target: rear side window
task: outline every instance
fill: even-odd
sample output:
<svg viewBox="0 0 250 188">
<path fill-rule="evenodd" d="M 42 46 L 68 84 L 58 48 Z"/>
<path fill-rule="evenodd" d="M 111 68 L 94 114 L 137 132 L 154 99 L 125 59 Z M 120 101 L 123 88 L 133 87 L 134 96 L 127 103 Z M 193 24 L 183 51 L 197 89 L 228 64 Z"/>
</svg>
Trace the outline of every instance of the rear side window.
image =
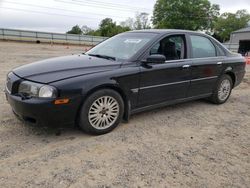
<svg viewBox="0 0 250 188">
<path fill-rule="evenodd" d="M 216 49 L 212 42 L 207 38 L 205 37 L 193 35 L 190 36 L 191 40 L 191 43 L 193 58 L 199 58 L 212 57 L 216 57 Z"/>
</svg>

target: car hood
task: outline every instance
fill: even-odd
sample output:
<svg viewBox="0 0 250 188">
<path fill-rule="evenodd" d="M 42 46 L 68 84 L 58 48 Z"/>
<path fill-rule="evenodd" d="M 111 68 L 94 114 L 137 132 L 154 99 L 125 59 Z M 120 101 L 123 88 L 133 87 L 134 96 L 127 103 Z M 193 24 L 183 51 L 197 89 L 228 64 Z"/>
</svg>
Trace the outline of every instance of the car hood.
<svg viewBox="0 0 250 188">
<path fill-rule="evenodd" d="M 14 74 L 24 79 L 41 83 L 49 83 L 69 78 L 83 75 L 96 73 L 100 72 L 107 71 L 119 68 L 121 66 L 121 62 L 103 59 L 95 57 L 91 57 L 86 55 L 72 55 L 68 56 L 53 58 L 33 63 L 18 67 L 13 70 Z"/>
</svg>

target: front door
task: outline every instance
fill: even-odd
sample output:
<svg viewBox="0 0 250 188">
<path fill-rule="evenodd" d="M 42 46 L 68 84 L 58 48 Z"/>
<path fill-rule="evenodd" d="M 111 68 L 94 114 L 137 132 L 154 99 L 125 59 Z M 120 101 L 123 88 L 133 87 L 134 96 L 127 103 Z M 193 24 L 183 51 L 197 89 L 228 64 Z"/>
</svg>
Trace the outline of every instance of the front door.
<svg viewBox="0 0 250 188">
<path fill-rule="evenodd" d="M 188 88 L 190 84 L 191 71 L 190 66 L 192 61 L 186 59 L 187 55 L 186 40 L 185 35 L 171 35 L 161 40 L 153 46 L 148 55 L 155 54 L 160 54 L 165 55 L 166 59 L 167 59 L 165 63 L 159 64 L 153 62 L 145 66 L 141 66 L 140 84 L 139 93 L 138 107 L 143 107 L 165 102 L 172 100 L 184 98 L 186 97 Z"/>
</svg>

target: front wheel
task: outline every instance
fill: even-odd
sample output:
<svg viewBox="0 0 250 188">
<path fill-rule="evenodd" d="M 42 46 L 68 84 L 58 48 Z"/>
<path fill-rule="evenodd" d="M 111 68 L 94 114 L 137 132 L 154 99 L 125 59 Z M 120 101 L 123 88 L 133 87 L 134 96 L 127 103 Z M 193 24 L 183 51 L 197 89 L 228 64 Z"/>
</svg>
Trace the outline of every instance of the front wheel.
<svg viewBox="0 0 250 188">
<path fill-rule="evenodd" d="M 113 130 L 120 122 L 122 118 L 124 110 L 124 105 L 123 100 L 119 93 L 113 90 L 109 89 L 104 89 L 96 92 L 90 95 L 86 100 L 82 107 L 79 119 L 79 124 L 80 128 L 89 133 L 98 135 L 107 133 Z"/>
<path fill-rule="evenodd" d="M 225 74 L 226 75 L 221 76 L 221 77 L 218 82 L 216 87 L 210 99 L 210 101 L 216 104 L 222 104 L 226 102 L 230 96 L 232 89 L 233 85 L 232 80 L 230 76 Z"/>
</svg>

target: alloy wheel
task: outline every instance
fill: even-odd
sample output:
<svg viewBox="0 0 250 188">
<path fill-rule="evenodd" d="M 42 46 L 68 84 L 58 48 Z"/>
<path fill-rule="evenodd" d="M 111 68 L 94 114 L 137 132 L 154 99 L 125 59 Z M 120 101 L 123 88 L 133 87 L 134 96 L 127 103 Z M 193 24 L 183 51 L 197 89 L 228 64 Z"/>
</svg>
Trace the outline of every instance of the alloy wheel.
<svg viewBox="0 0 250 188">
<path fill-rule="evenodd" d="M 228 79 L 224 79 L 221 83 L 218 91 L 218 96 L 219 100 L 223 101 L 227 99 L 230 94 L 231 88 L 231 84 L 229 80 Z"/>
<path fill-rule="evenodd" d="M 106 129 L 112 126 L 118 118 L 120 109 L 119 110 L 119 105 L 116 99 L 110 96 L 102 96 L 93 102 L 89 109 L 88 115 L 88 119 L 91 125 L 92 126 L 97 129 L 100 130 Z"/>
</svg>

